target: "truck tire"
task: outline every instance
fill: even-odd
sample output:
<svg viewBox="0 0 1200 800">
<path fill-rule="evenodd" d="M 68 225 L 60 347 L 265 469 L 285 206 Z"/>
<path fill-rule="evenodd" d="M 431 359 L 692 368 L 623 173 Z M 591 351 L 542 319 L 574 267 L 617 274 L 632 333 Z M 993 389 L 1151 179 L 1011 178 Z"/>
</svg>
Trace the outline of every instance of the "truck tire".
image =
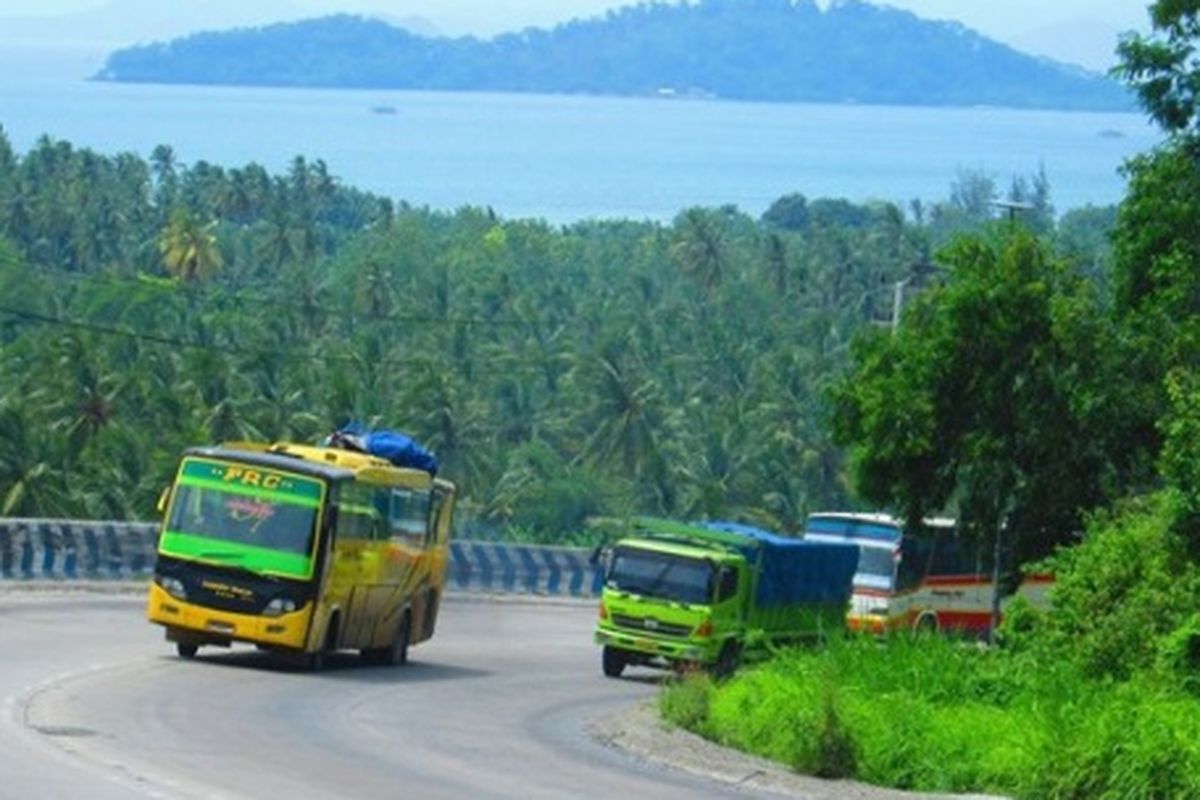
<svg viewBox="0 0 1200 800">
<path fill-rule="evenodd" d="M 177 642 L 176 645 L 176 649 L 177 655 L 181 658 L 190 660 L 196 657 L 198 650 L 198 645 L 193 643 Z"/>
<path fill-rule="evenodd" d="M 718 657 L 711 670 L 714 678 L 718 680 L 724 680 L 732 676 L 740 664 L 741 656 L 740 646 L 736 642 L 727 641 L 722 648 Z"/>
<path fill-rule="evenodd" d="M 602 654 L 602 669 L 605 676 L 611 678 L 617 678 L 621 676 L 626 665 L 627 661 L 625 654 L 621 650 L 608 646 L 604 646 Z"/>
</svg>

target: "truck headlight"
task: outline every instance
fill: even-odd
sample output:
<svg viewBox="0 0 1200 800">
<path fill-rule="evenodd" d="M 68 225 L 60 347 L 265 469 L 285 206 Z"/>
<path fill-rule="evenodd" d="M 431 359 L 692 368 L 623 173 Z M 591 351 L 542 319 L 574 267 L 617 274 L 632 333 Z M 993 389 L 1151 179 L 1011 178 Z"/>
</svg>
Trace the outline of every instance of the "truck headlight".
<svg viewBox="0 0 1200 800">
<path fill-rule="evenodd" d="M 187 600 L 187 595 L 185 587 L 181 580 L 171 577 L 160 576 L 157 579 L 158 584 L 171 596 L 179 600 Z"/>
<path fill-rule="evenodd" d="M 270 601 L 265 608 L 263 612 L 263 616 L 275 617 L 280 616 L 286 613 L 293 613 L 296 609 L 296 605 L 294 601 L 289 598 L 285 598 L 277 597 Z"/>
</svg>

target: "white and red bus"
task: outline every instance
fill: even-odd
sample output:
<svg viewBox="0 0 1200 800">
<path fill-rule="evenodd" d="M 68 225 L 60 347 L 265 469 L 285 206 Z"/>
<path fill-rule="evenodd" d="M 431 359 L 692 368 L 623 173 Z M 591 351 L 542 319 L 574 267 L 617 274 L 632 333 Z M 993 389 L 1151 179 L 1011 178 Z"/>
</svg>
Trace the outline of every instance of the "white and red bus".
<svg viewBox="0 0 1200 800">
<path fill-rule="evenodd" d="M 851 543 L 858 545 L 861 558 L 854 579 L 848 622 L 849 629 L 877 633 L 900 630 L 952 631 L 979 638 L 988 635 L 994 591 L 992 545 L 960 537 L 954 520 L 941 518 L 925 519 L 921 531 L 906 531 L 902 523 L 885 514 L 831 512 L 811 514 L 806 523 L 805 538 L 815 541 Z M 1016 592 L 1037 605 L 1045 605 L 1045 591 L 1053 579 L 1047 575 L 1026 576 Z"/>
</svg>

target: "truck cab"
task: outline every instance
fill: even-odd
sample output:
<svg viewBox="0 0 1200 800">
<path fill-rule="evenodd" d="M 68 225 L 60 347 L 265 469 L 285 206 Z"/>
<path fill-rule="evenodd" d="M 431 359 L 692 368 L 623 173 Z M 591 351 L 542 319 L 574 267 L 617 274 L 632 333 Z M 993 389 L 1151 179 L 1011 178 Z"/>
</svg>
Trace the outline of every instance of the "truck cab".
<svg viewBox="0 0 1200 800">
<path fill-rule="evenodd" d="M 605 587 L 602 595 L 596 641 L 604 646 L 603 672 L 610 677 L 619 676 L 628 664 L 657 665 L 715 664 L 724 656 L 723 668 L 731 669 L 739 654 L 739 644 L 731 638 L 739 628 L 745 612 L 745 588 L 748 584 L 746 559 L 738 553 L 692 545 L 668 539 L 647 537 L 622 540 L 607 553 L 605 564 Z"/>
<path fill-rule="evenodd" d="M 733 672 L 744 657 L 770 644 L 809 639 L 843 627 L 857 556 L 857 548 L 806 542 L 731 523 L 686 524 L 664 520 L 645 519 L 636 521 L 629 536 L 598 552 L 605 579 L 594 638 L 602 648 L 602 670 L 607 677 L 619 677 L 628 665 L 674 668 L 704 667 L 720 678 Z"/>
</svg>

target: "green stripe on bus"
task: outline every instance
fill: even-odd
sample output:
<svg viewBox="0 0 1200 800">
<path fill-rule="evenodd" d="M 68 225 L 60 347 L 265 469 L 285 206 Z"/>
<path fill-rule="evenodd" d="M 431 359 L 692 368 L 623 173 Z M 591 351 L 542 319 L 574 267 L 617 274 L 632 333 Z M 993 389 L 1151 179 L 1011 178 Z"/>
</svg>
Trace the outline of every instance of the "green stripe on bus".
<svg viewBox="0 0 1200 800">
<path fill-rule="evenodd" d="M 219 485 L 242 494 L 250 492 L 265 493 L 275 496 L 304 499 L 319 501 L 323 493 L 323 484 L 319 481 L 276 470 L 267 469 L 235 462 L 214 461 L 192 457 L 185 460 L 180 475 L 180 482 L 193 483 L 202 481 L 208 486 Z M 269 482 L 274 485 L 262 485 Z"/>
<path fill-rule="evenodd" d="M 290 577 L 307 578 L 311 573 L 311 560 L 309 556 L 267 548 L 249 545 L 177 531 L 168 530 L 163 533 L 158 550 L 166 555 L 199 559 L 209 563 L 239 567 L 255 572 L 279 574 Z"/>
</svg>

